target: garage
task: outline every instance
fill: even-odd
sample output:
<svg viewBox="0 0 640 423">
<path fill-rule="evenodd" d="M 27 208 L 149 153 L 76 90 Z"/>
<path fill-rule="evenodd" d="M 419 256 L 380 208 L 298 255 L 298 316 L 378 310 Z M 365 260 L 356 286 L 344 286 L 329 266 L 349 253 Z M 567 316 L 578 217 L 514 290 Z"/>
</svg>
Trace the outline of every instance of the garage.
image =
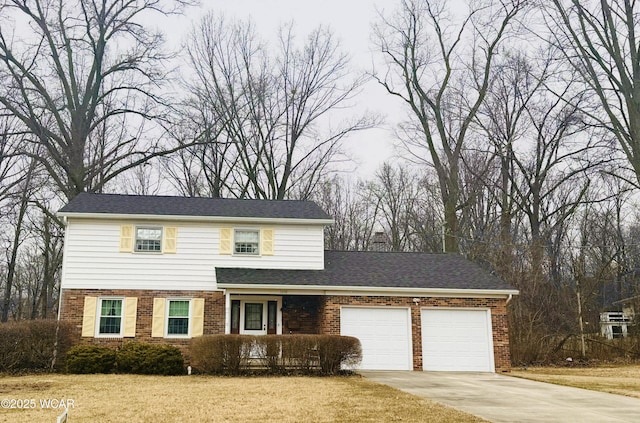
<svg viewBox="0 0 640 423">
<path fill-rule="evenodd" d="M 468 371 L 491 372 L 495 370 L 493 355 L 493 348 L 490 310 L 485 309 L 421 309 L 423 365 L 424 370 L 433 371 Z"/>
<path fill-rule="evenodd" d="M 411 335 L 410 312 L 409 308 L 378 307 L 342 307 L 340 315 L 340 331 L 341 335 L 357 337 L 361 341 L 362 351 L 362 361 L 359 368 L 366 370 L 412 370 Z"/>
</svg>

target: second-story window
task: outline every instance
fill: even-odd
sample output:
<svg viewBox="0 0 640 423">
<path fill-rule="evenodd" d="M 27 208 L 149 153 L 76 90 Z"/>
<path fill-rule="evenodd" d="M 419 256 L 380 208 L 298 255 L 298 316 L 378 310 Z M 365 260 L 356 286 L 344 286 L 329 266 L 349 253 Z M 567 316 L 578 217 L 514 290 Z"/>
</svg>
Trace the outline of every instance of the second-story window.
<svg viewBox="0 0 640 423">
<path fill-rule="evenodd" d="M 162 240 L 162 227 L 137 227 L 135 237 L 135 252 L 161 252 Z"/>
<path fill-rule="evenodd" d="M 242 255 L 259 255 L 259 250 L 260 234 L 259 230 L 237 229 L 234 232 L 234 253 Z"/>
</svg>

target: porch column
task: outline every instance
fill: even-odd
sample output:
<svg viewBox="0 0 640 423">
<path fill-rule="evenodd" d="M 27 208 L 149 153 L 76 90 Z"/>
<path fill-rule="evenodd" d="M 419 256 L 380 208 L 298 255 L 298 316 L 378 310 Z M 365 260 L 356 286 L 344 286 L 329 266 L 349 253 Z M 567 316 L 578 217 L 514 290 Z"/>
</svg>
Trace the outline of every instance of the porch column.
<svg viewBox="0 0 640 423">
<path fill-rule="evenodd" d="M 228 290 L 225 290 L 225 318 L 224 333 L 226 334 L 230 334 L 231 328 L 231 303 L 230 294 Z"/>
</svg>

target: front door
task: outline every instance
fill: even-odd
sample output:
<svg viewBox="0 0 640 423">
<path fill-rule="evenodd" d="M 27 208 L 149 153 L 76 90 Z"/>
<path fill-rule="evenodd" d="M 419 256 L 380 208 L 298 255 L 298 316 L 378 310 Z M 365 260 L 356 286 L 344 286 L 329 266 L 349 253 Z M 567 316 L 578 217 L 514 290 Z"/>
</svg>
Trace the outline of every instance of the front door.
<svg viewBox="0 0 640 423">
<path fill-rule="evenodd" d="M 278 328 L 278 323 L 281 318 L 278 311 L 279 298 L 263 298 L 257 297 L 255 298 L 232 300 L 231 325 L 231 333 L 236 333 L 254 335 L 258 335 L 275 334 L 279 333 Z"/>
<path fill-rule="evenodd" d="M 267 309 L 264 302 L 248 302 L 241 301 L 240 330 L 240 334 L 267 335 L 267 327 L 266 323 L 267 319 L 266 313 Z"/>
</svg>

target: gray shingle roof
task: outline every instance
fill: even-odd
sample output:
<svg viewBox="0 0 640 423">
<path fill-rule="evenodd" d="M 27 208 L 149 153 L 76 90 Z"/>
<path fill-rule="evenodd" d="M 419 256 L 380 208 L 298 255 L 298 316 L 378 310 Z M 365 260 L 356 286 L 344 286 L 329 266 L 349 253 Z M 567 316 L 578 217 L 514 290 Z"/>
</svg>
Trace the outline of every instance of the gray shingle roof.
<svg viewBox="0 0 640 423">
<path fill-rule="evenodd" d="M 91 214 L 144 215 L 177 216 L 222 217 L 257 218 L 319 219 L 326 220 L 332 218 L 315 203 L 310 201 L 281 200 L 283 201 L 207 198 L 195 197 L 150 196 L 80 193 L 58 212 L 63 216 L 70 213 Z"/>
<path fill-rule="evenodd" d="M 365 252 L 325 251 L 325 270 L 242 269 L 238 268 L 216 268 L 217 283 L 223 286 L 245 284 L 291 286 L 363 287 L 384 288 L 448 289 L 491 290 L 516 290 L 502 280 L 474 263 L 457 254 L 398 253 L 388 252 Z"/>
</svg>

